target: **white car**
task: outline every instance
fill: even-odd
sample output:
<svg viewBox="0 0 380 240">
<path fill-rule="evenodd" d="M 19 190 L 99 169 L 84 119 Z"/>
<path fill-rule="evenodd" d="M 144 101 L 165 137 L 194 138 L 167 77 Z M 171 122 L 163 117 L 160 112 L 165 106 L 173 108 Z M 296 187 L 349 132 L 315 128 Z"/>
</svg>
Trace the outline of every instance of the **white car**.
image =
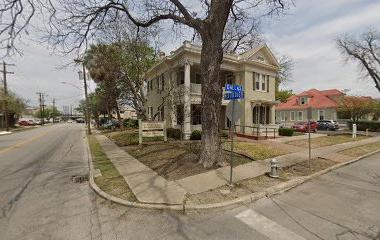
<svg viewBox="0 0 380 240">
<path fill-rule="evenodd" d="M 68 123 L 73 123 L 73 119 L 72 121 L 71 119 L 66 122 Z"/>
</svg>

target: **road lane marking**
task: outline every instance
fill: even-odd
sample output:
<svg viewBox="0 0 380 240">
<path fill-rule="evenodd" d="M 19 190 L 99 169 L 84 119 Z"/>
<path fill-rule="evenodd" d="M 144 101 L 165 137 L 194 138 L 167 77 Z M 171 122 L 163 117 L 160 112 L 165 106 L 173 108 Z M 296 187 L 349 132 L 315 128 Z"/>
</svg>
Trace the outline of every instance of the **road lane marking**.
<svg viewBox="0 0 380 240">
<path fill-rule="evenodd" d="M 262 234 L 270 239 L 277 240 L 307 240 L 288 229 L 284 227 L 262 215 L 250 209 L 247 210 L 242 212 L 235 216 L 237 218 L 258 232 Z"/>
<path fill-rule="evenodd" d="M 4 153 L 16 148 L 20 147 L 24 145 L 40 138 L 44 136 L 45 136 L 53 130 L 50 130 L 41 134 L 28 139 L 24 141 L 19 142 L 13 145 L 0 149 L 0 154 Z"/>
</svg>

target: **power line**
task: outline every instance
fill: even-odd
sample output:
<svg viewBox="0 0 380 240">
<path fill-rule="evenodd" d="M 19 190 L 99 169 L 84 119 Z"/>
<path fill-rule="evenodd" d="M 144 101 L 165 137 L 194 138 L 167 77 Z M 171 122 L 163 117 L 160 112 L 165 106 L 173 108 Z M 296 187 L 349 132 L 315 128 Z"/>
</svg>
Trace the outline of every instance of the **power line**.
<svg viewBox="0 0 380 240">
<path fill-rule="evenodd" d="M 7 131 L 9 130 L 8 117 L 8 97 L 7 80 L 7 74 L 14 74 L 14 72 L 8 72 L 6 68 L 8 66 L 15 66 L 15 64 L 7 64 L 4 60 L 3 62 L 3 70 L 0 70 L 3 74 L 4 95 L 4 117 L 5 127 Z"/>
</svg>

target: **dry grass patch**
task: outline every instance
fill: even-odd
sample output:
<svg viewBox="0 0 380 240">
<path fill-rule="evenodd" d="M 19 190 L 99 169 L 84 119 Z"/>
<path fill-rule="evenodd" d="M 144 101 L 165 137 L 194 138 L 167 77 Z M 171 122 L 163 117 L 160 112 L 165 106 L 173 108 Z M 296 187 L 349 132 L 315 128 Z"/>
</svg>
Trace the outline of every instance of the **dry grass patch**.
<svg viewBox="0 0 380 240">
<path fill-rule="evenodd" d="M 309 175 L 327 168 L 337 163 L 327 159 L 318 158 L 316 159 L 312 159 L 311 164 L 311 173 L 309 170 L 309 163 L 310 162 L 306 161 L 287 167 L 280 169 L 280 178 L 271 178 L 266 175 L 261 175 L 253 178 L 240 181 L 234 184 L 232 188 L 226 185 L 218 188 L 201 193 L 192 195 L 188 198 L 189 203 L 196 204 L 202 204 L 217 203 L 235 199 L 255 192 L 259 192 L 263 191 L 268 188 L 274 186 L 278 184 L 298 177 L 305 176 Z"/>
<path fill-rule="evenodd" d="M 343 134 L 345 135 L 336 135 L 320 137 L 311 139 L 311 147 L 313 148 L 317 148 L 321 147 L 334 145 L 353 141 L 359 141 L 368 138 L 367 136 L 357 136 L 357 138 L 352 138 L 352 136 L 347 134 Z M 286 143 L 286 144 L 307 148 L 308 146 L 308 139 L 301 139 L 303 140 L 298 140 L 287 142 Z"/>
<path fill-rule="evenodd" d="M 339 152 L 339 153 L 350 156 L 355 157 L 359 157 L 366 154 L 373 152 L 380 149 L 380 140 L 379 142 L 375 142 L 373 143 L 360 146 L 347 149 Z"/>
<path fill-rule="evenodd" d="M 165 143 L 151 143 L 143 144 L 143 146 L 129 146 L 122 148 L 141 162 L 168 180 L 176 180 L 202 173 L 218 168 L 220 166 L 213 166 L 212 168 L 206 169 L 200 164 L 198 163 L 199 159 L 200 147 L 201 146 L 199 141 L 173 141 Z M 234 166 L 247 163 L 252 161 L 252 159 L 238 154 L 234 154 Z M 223 151 L 223 155 L 227 162 L 229 161 L 230 153 L 226 151 Z"/>
<path fill-rule="evenodd" d="M 246 142 L 235 142 L 234 145 L 234 152 L 245 155 L 253 159 L 254 160 L 261 160 L 275 157 L 281 155 L 287 154 L 288 152 L 282 149 L 277 148 L 263 144 L 258 143 Z M 227 142 L 223 143 L 223 148 L 229 151 L 231 147 L 230 142 Z"/>
<path fill-rule="evenodd" d="M 94 136 L 88 136 L 89 144 L 93 162 L 95 169 L 99 169 L 102 175 L 103 176 L 96 177 L 94 180 L 98 187 L 104 191 L 114 196 L 130 201 L 137 201 L 135 196 L 124 179 L 103 151 L 100 145 Z"/>
</svg>

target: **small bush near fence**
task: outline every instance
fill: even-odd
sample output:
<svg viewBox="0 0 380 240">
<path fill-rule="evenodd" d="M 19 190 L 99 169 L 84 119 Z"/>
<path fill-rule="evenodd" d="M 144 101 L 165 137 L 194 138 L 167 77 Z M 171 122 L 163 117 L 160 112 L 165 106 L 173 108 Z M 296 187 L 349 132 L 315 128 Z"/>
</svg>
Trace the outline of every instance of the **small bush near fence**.
<svg viewBox="0 0 380 240">
<path fill-rule="evenodd" d="M 282 136 L 293 136 L 294 133 L 294 129 L 290 128 L 280 128 L 279 131 L 279 135 Z"/>
<path fill-rule="evenodd" d="M 138 120 L 132 119 L 124 119 L 123 122 L 123 126 L 126 128 L 138 128 Z"/>
<path fill-rule="evenodd" d="M 170 138 L 174 139 L 179 140 L 181 139 L 182 133 L 180 129 L 172 128 L 167 128 L 167 137 Z"/>
<path fill-rule="evenodd" d="M 357 130 L 360 131 L 366 131 L 366 129 L 373 132 L 380 132 L 380 121 L 360 121 L 356 122 L 357 126 Z M 355 122 L 351 121 L 348 121 L 347 124 L 350 130 L 352 130 L 352 124 Z"/>
<path fill-rule="evenodd" d="M 201 140 L 202 132 L 198 130 L 196 130 L 192 132 L 190 136 L 190 140 Z"/>
</svg>

